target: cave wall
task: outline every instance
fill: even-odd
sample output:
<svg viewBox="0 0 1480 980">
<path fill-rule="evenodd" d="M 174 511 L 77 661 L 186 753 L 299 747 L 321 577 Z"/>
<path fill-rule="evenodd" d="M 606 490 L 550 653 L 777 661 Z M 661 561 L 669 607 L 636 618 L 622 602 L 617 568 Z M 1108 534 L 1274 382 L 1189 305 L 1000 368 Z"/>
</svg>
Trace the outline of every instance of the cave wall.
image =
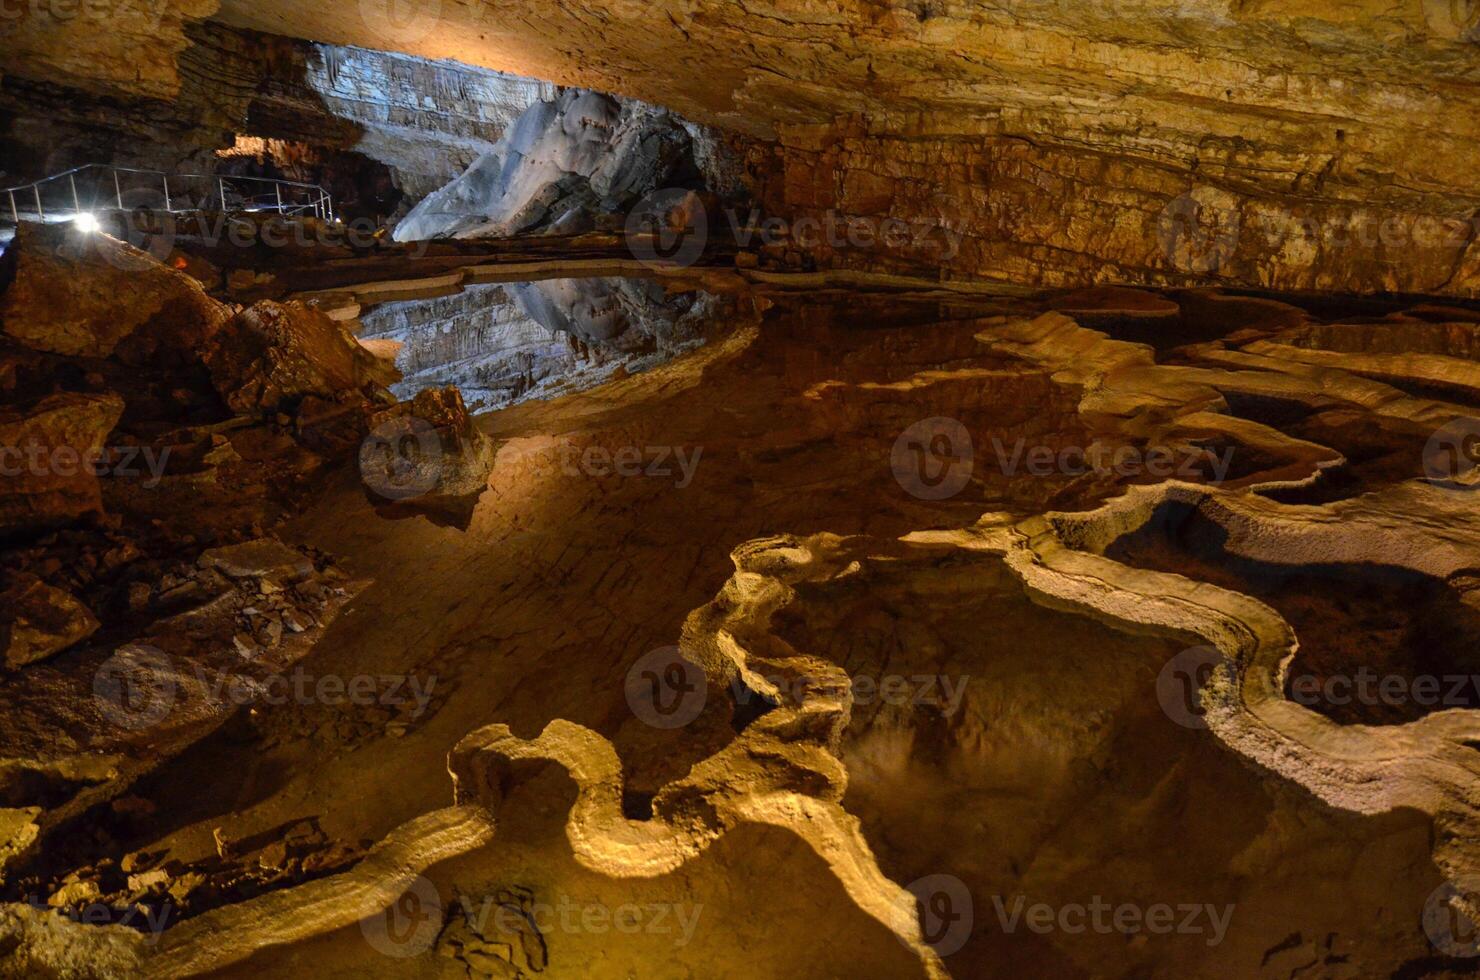
<svg viewBox="0 0 1480 980">
<path fill-rule="evenodd" d="M 1054 283 L 1106 278 L 1145 283 L 1208 276 L 1248 284 L 1475 293 L 1473 230 L 1480 194 L 1474 175 L 1480 162 L 1480 7 L 1466 0 L 1136 0 L 1111 6 L 1074 2 L 965 3 L 952 0 L 782 0 L 741 6 L 719 0 L 637 5 L 620 0 L 534 1 L 485 6 L 418 0 L 397 6 L 366 0 L 355 17 L 334 10 L 225 0 L 218 17 L 247 26 L 291 23 L 294 31 L 462 60 L 644 99 L 701 121 L 780 141 L 764 199 L 782 216 L 835 205 L 841 218 L 891 211 L 896 217 L 954 222 L 963 236 L 959 257 L 934 262 L 948 274 L 1014 275 Z M 1462 221 L 1436 246 L 1405 239 L 1401 229 L 1373 247 L 1259 232 L 1220 246 L 1220 211 L 1234 213 L 1245 228 L 1272 216 L 1280 227 L 1315 217 L 1323 224 Z M 1148 226 L 1184 193 L 1215 204 L 1197 220 L 1211 228 L 1214 257 L 1165 258 Z M 845 262 L 873 266 L 932 263 L 931 257 L 875 249 Z"/>
<path fill-rule="evenodd" d="M 533 102 L 554 92 L 550 84 L 473 67 L 378 51 L 319 44 L 198 21 L 183 27 L 187 45 L 178 53 L 175 90 L 159 98 L 143 79 L 130 90 L 99 86 L 85 74 L 53 71 L 48 63 L 37 77 L 8 69 L 0 83 L 0 121 L 6 136 L 0 167 L 8 182 L 33 179 L 86 163 L 97 162 L 178 171 L 217 172 L 216 154 L 235 145 L 237 135 L 299 143 L 325 151 L 353 152 L 389 168 L 399 188 L 416 199 L 451 179 L 495 142 L 509 122 Z M 9 67 L 24 53 L 11 50 L 2 57 Z"/>
<path fill-rule="evenodd" d="M 842 219 L 896 208 L 900 219 L 956 222 L 960 254 L 948 260 L 875 247 L 869 255 L 844 257 L 813 249 L 816 264 L 919 265 L 952 275 L 1010 275 L 1048 283 L 1108 278 L 1148 282 L 1212 276 L 1232 283 L 1475 293 L 1474 229 L 1480 199 L 1480 5 L 1471 0 L 1134 0 L 1110 6 L 1057 0 L 987 3 L 948 0 L 785 0 L 739 5 L 723 0 L 638 4 L 625 0 L 534 0 L 470 6 L 445 0 L 362 0 L 353 4 L 307 4 L 293 0 L 224 0 L 210 16 L 233 27 L 455 61 L 646 100 L 700 122 L 776 143 L 760 172 L 766 200 L 786 216 L 834 206 Z M 18 42 L 0 51 L 4 85 L 65 82 L 96 94 L 189 98 L 196 0 L 164 0 L 145 34 L 124 16 L 108 32 L 47 34 L 24 18 L 0 27 Z M 1271 215 L 1279 227 L 1305 221 L 1396 228 L 1375 244 L 1332 242 L 1267 233 L 1261 225 Z M 1158 250 L 1146 232 L 1169 206 L 1194 209 L 1212 247 L 1178 244 Z M 1221 230 L 1228 214 L 1259 232 L 1228 246 Z M 1442 235 L 1402 228 L 1451 221 Z"/>
<path fill-rule="evenodd" d="M 928 121 L 914 123 L 903 133 L 880 132 L 867 119 L 855 118 L 835 125 L 784 127 L 779 141 L 750 154 L 764 211 L 787 216 L 777 240 L 809 255 L 817 267 L 953 277 L 987 276 L 1049 287 L 1101 282 L 1179 285 L 1213 281 L 1283 290 L 1332 290 L 1480 295 L 1480 221 L 1471 207 L 1426 206 L 1413 200 L 1365 201 L 1293 190 L 1299 179 L 1216 179 L 1146 158 L 1052 145 L 997 134 L 971 137 L 930 129 Z"/>
</svg>

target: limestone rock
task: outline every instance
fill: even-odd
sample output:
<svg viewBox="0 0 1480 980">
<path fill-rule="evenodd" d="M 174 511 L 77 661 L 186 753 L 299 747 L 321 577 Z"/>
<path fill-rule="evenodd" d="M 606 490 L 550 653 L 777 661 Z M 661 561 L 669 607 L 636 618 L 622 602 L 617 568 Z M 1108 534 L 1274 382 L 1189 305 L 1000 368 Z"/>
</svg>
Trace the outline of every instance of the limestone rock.
<svg viewBox="0 0 1480 980">
<path fill-rule="evenodd" d="M 360 452 L 360 471 L 368 492 L 376 499 L 406 505 L 465 527 L 479 498 L 486 489 L 495 457 L 491 441 L 476 427 L 457 388 L 424 389 L 412 399 L 375 415 L 371 432 Z"/>
<path fill-rule="evenodd" d="M 0 298 L 0 320 L 5 334 L 14 341 L 40 351 L 83 357 L 107 357 L 118 351 L 125 360 L 138 362 L 163 345 L 185 353 L 202 344 L 225 318 L 227 308 L 209 298 L 196 280 L 159 263 L 150 255 L 103 234 L 83 234 L 66 225 L 21 224 L 16 240 L 17 264 L 15 280 Z"/>
<path fill-rule="evenodd" d="M 271 579 L 280 583 L 289 583 L 303 580 L 313 573 L 313 564 L 304 554 L 272 538 L 262 538 L 234 545 L 211 549 L 201 554 L 200 565 L 213 568 L 234 579 L 255 578 Z"/>
<path fill-rule="evenodd" d="M 469 403 L 492 409 L 598 384 L 623 367 L 635 374 L 703 342 L 705 327 L 719 310 L 716 296 L 702 292 L 666 292 L 660 283 L 632 278 L 593 277 L 470 286 L 452 295 L 379 306 L 361 316 L 362 332 L 370 344 L 398 344 L 396 362 L 404 377 L 391 391 L 406 400 L 425 388 L 455 385 Z"/>
<path fill-rule="evenodd" d="M 124 401 L 116 395 L 65 394 L 50 395 L 26 409 L 0 409 L 0 446 L 5 449 L 7 474 L 0 486 L 0 531 L 34 529 L 64 523 L 83 515 L 103 511 L 99 481 L 92 465 L 123 411 Z"/>
<path fill-rule="evenodd" d="M 582 90 L 568 90 L 555 99 L 534 103 L 514 121 L 499 142 L 461 176 L 417 205 L 394 231 L 397 242 L 442 238 L 501 237 L 517 233 L 586 231 L 601 223 L 617 224 L 642 197 L 660 189 L 705 186 L 689 130 L 671 113 L 640 103 Z"/>
<path fill-rule="evenodd" d="M 630 9 L 611 0 L 495 5 L 429 4 L 401 22 L 384 8 L 225 0 L 216 15 L 226 24 L 486 67 L 625 95 L 758 138 L 756 169 L 791 219 L 835 209 L 845 218 L 893 215 L 937 236 L 918 249 L 895 247 L 889 261 L 976 275 L 1030 276 L 1051 283 L 1216 278 L 1231 282 L 1328 289 L 1355 275 L 1363 289 L 1474 294 L 1480 269 L 1473 218 L 1480 93 L 1472 73 L 1480 10 L 1468 0 L 1400 4 L 1327 0 L 1233 4 L 1211 0 L 1143 0 L 1116 10 L 1090 4 L 797 3 L 759 9 L 713 0 Z M 300 48 L 268 90 L 297 90 L 259 103 L 252 61 L 213 57 L 222 47 L 186 23 L 205 14 L 197 0 L 170 0 L 154 9 L 156 30 L 143 31 L 135 13 L 102 31 L 87 15 L 58 28 L 40 17 L 7 22 L 6 88 L 34 79 L 27 95 L 57 84 L 73 90 L 51 97 L 63 107 L 103 95 L 161 99 L 180 91 L 193 110 L 174 128 L 197 137 L 264 108 L 275 121 L 305 118 L 343 143 L 370 129 L 371 152 L 392 160 L 400 126 L 489 138 L 472 104 L 501 98 L 455 98 L 457 67 L 385 61 L 395 92 L 377 93 L 364 83 L 372 55 L 341 49 L 329 58 Z M 415 72 L 459 118 L 420 123 L 434 112 L 404 96 L 399 81 Z M 332 102 L 354 103 L 335 125 L 301 95 L 305 76 Z M 144 63 L 115 56 L 143 38 L 152 46 Z M 938 237 L 947 231 L 962 235 L 957 255 L 944 258 Z M 412 161 L 428 154 L 403 148 L 396 165 L 424 174 Z M 883 251 L 838 259 L 860 266 L 884 262 Z M 1237 229 L 1234 254 L 1220 256 L 1222 232 Z M 1148 247 L 1164 225 L 1171 227 L 1168 248 Z M 1298 229 L 1308 222 L 1329 230 L 1311 238 Z"/>
<path fill-rule="evenodd" d="M 86 638 L 98 629 L 99 622 L 89 609 L 69 593 L 49 585 L 30 575 L 23 574 L 0 595 L 0 636 L 4 636 L 4 655 L 6 667 L 17 668 L 42 660 Z"/>
<path fill-rule="evenodd" d="M 360 392 L 371 398 L 385 398 L 383 386 L 390 379 L 383 363 L 355 342 L 342 326 L 315 309 L 296 302 L 281 304 L 264 300 L 242 311 L 225 324 L 204 357 L 214 385 L 229 407 L 241 414 L 264 418 L 295 407 L 306 395 L 332 399 L 345 392 Z"/>
<path fill-rule="evenodd" d="M 12 857 L 27 850 L 35 841 L 39 834 L 39 828 L 34 819 L 41 813 L 41 808 L 36 806 L 0 808 L 0 867 L 4 867 Z"/>
</svg>

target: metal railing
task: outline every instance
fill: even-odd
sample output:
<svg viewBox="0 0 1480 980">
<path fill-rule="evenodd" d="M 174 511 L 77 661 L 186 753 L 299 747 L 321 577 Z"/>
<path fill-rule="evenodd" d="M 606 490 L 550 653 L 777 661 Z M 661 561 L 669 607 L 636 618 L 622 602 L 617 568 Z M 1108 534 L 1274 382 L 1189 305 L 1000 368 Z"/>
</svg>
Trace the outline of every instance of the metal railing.
<svg viewBox="0 0 1480 980">
<path fill-rule="evenodd" d="M 287 215 L 311 215 L 324 220 L 334 220 L 332 197 L 319 185 L 272 178 L 227 175 L 179 174 L 98 164 L 88 164 L 30 183 L 0 190 L 0 220 L 64 221 L 95 212 L 141 208 L 176 213 L 214 210 L 225 212 L 274 212 Z"/>
</svg>

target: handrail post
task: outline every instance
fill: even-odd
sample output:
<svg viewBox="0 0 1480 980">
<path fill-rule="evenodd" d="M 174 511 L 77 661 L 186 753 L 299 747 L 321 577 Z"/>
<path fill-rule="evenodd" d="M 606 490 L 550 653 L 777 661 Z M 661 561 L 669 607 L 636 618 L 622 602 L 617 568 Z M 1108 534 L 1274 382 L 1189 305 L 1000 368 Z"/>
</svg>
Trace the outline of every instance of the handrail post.
<svg viewBox="0 0 1480 980">
<path fill-rule="evenodd" d="M 167 174 L 161 174 L 164 193 L 165 207 L 166 212 L 173 212 L 169 191 Z"/>
<path fill-rule="evenodd" d="M 224 215 L 226 211 L 226 200 L 225 193 L 224 178 L 218 176 L 218 192 L 220 196 L 221 206 L 221 211 Z"/>
<path fill-rule="evenodd" d="M 80 214 L 82 210 L 80 206 L 80 200 L 75 182 L 75 175 L 69 173 L 69 182 L 74 202 L 74 211 Z"/>
<path fill-rule="evenodd" d="M 14 191 L 12 190 L 7 192 L 9 196 L 13 218 L 17 225 L 19 225 L 19 216 Z"/>
<path fill-rule="evenodd" d="M 278 214 L 281 215 L 283 210 L 282 193 L 282 186 L 280 182 L 274 180 L 274 187 Z"/>
<path fill-rule="evenodd" d="M 44 221 L 44 210 L 42 204 L 42 200 L 38 184 L 32 186 L 35 195 L 37 207 L 38 219 Z"/>
<path fill-rule="evenodd" d="M 112 171 L 113 181 L 115 185 L 115 191 L 118 210 L 122 211 L 123 207 L 121 193 L 121 188 L 117 169 L 113 167 Z"/>
</svg>

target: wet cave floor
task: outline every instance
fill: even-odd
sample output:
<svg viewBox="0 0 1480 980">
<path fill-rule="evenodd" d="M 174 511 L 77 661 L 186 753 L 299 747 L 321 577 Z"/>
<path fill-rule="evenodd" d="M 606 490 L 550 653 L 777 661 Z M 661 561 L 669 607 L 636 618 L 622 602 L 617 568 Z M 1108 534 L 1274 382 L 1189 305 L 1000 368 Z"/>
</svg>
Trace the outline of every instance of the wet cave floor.
<svg viewBox="0 0 1480 980">
<path fill-rule="evenodd" d="M 1391 569 L 1328 551 L 1245 554 L 1201 502 L 1229 498 L 1244 530 L 1263 519 L 1341 524 L 1323 509 L 1431 483 L 1425 447 L 1446 420 L 1480 410 L 1480 314 L 1401 301 L 1359 305 L 1193 291 L 1095 290 L 1030 298 L 855 290 L 705 290 L 610 279 L 485 286 L 361 311 L 361 339 L 391 342 L 406 387 L 458 384 L 497 449 L 489 485 L 462 527 L 392 507 L 351 467 L 281 536 L 337 556 L 351 575 L 370 580 L 298 667 L 312 677 L 392 677 L 406 695 L 394 704 L 260 703 L 143 779 L 129 793 L 147 820 L 118 807 L 90 814 L 33 869 L 33 882 L 126 855 L 205 880 L 185 918 L 254 897 L 231 876 L 307 821 L 325 839 L 358 849 L 454 801 L 447 756 L 470 733 L 496 722 L 533 741 L 557 718 L 609 741 L 619 759 L 622 826 L 689 826 L 771 796 L 822 798 L 852 819 L 883 877 L 900 886 L 931 880 L 918 912 L 937 961 L 901 939 L 797 820 L 719 817 L 715 839 L 674 866 L 599 865 L 577 843 L 579 777 L 570 765 L 525 760 L 500 770 L 495 838 L 426 870 L 444 908 L 431 942 L 396 957 L 355 924 L 258 951 L 218 976 L 915 977 L 942 967 L 956 977 L 1432 976 L 1464 973 L 1472 961 L 1446 957 L 1424 932 L 1425 901 L 1446 877 L 1435 861 L 1436 813 L 1397 795 L 1383 808 L 1332 805 L 1331 793 L 1268 767 L 1157 695 L 1164 664 L 1205 639 L 1192 623 L 1151 625 L 1083 598 L 1056 597 L 1011 558 L 1039 514 L 1079 515 L 1088 530 L 1055 532 L 1110 586 L 1167 592 L 1201 583 L 1257 599 L 1258 614 L 1287 620 L 1299 642 L 1295 673 L 1474 674 L 1472 592 L 1462 567 L 1422 568 L 1393 545 Z M 631 693 L 638 663 L 676 645 L 709 676 L 689 719 L 677 725 Z M 1473 708 L 1472 691 L 1453 704 L 1311 705 L 1314 726 L 1398 726 Z M 1092 907 L 1172 908 L 1170 927 L 1030 926 L 1032 906 Z M 629 929 L 522 914 L 492 926 L 473 913 L 493 908 L 670 909 Z M 838 694 L 801 663 L 838 667 L 852 697 L 829 715 Z M 1145 515 L 1092 522 L 1103 505 L 1145 498 Z M 953 918 L 930 920 L 940 893 L 955 901 Z M 770 758 L 798 771 L 767 784 Z M 1432 360 L 1400 358 L 1417 336 Z M 1473 507 L 1467 486 L 1438 492 Z M 1151 499 L 1175 481 L 1182 501 Z"/>
</svg>

